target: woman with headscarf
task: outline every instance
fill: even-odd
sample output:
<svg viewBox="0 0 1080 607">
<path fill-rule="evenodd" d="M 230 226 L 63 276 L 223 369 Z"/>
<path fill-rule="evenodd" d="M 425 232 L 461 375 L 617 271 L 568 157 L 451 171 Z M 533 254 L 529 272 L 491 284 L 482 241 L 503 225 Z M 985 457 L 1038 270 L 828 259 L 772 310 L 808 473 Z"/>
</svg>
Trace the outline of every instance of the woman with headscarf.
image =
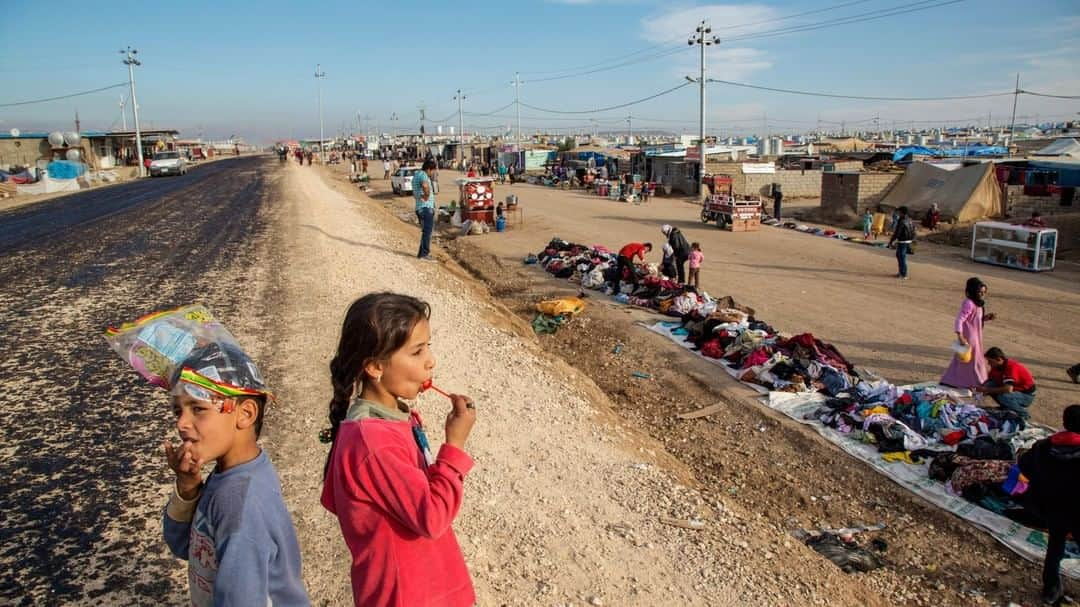
<svg viewBox="0 0 1080 607">
<path fill-rule="evenodd" d="M 679 284 L 686 284 L 686 279 L 685 266 L 690 253 L 690 245 L 679 229 L 665 223 L 661 229 L 663 234 L 667 237 L 667 241 L 673 250 L 675 259 L 675 264 L 677 275 L 677 280 Z"/>
<path fill-rule="evenodd" d="M 949 386 L 964 388 L 985 383 L 988 376 L 988 364 L 985 358 L 982 339 L 982 330 L 985 322 L 994 319 L 996 315 L 984 313 L 985 298 L 988 287 L 977 277 L 968 278 L 965 289 L 965 298 L 954 323 L 954 329 L 958 342 L 970 347 L 971 354 L 969 362 L 962 362 L 959 356 L 954 356 L 940 383 Z"/>
</svg>

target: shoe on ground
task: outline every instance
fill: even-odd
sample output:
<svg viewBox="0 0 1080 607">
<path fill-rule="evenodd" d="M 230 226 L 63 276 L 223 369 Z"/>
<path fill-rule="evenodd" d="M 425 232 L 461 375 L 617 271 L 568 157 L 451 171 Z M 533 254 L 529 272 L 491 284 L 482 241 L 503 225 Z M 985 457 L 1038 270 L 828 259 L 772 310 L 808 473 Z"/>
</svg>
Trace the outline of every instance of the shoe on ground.
<svg viewBox="0 0 1080 607">
<path fill-rule="evenodd" d="M 909 280 L 909 277 L 907 276 L 903 276 L 899 278 L 905 281 Z"/>
<path fill-rule="evenodd" d="M 422 261 L 433 262 L 437 263 L 439 261 L 435 258 L 430 256 L 425 256 L 423 257 L 419 257 L 418 259 Z"/>
<path fill-rule="evenodd" d="M 1080 365 L 1076 365 L 1066 370 L 1067 375 L 1070 377 L 1071 381 L 1075 384 L 1080 383 Z"/>
</svg>

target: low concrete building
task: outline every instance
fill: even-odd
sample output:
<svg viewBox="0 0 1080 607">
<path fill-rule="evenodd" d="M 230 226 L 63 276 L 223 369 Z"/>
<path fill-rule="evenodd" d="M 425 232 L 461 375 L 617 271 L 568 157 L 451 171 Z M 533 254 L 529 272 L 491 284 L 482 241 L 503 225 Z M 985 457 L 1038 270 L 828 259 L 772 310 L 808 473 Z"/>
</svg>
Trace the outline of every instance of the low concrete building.
<svg viewBox="0 0 1080 607">
<path fill-rule="evenodd" d="M 868 208 L 875 210 L 886 194 L 901 177 L 901 173 L 869 173 L 846 171 L 838 171 L 821 174 L 821 207 L 824 214 L 831 219 L 847 220 L 859 216 Z"/>
</svg>

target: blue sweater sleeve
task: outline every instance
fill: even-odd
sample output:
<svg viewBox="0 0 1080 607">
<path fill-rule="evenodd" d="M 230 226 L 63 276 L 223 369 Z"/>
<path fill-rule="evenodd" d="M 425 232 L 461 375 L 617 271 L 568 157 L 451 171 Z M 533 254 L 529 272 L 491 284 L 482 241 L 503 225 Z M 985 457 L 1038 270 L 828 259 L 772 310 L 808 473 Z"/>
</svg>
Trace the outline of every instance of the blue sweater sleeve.
<svg viewBox="0 0 1080 607">
<path fill-rule="evenodd" d="M 174 520 L 169 516 L 166 509 L 163 513 L 163 532 L 166 543 L 174 555 L 178 558 L 185 560 L 189 559 L 189 549 L 191 522 L 182 522 Z"/>
</svg>

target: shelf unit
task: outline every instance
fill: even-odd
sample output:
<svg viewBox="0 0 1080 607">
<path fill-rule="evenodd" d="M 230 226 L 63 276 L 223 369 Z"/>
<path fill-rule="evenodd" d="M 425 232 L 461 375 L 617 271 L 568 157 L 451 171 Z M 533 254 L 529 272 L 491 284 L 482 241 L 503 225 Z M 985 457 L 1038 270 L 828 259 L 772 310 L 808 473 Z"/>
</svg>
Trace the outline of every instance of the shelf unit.
<svg viewBox="0 0 1080 607">
<path fill-rule="evenodd" d="M 971 257 L 973 261 L 1028 271 L 1048 271 L 1054 268 L 1058 235 L 1056 229 L 989 221 L 976 223 L 973 227 Z"/>
</svg>

